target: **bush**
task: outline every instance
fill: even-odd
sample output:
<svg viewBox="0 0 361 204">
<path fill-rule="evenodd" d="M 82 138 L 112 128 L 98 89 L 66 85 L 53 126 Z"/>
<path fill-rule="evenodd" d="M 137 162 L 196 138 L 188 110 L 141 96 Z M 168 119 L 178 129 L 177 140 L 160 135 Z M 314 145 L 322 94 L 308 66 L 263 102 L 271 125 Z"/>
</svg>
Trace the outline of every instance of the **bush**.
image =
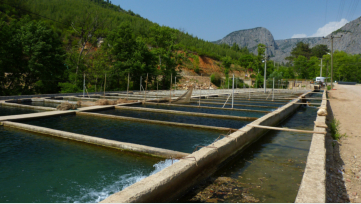
<svg viewBox="0 0 361 204">
<path fill-rule="evenodd" d="M 211 82 L 215 85 L 219 87 L 221 84 L 221 75 L 218 73 L 213 73 L 211 76 Z"/>
<path fill-rule="evenodd" d="M 255 77 L 256 79 L 256 75 L 252 74 L 251 74 L 250 78 L 254 79 Z"/>
</svg>

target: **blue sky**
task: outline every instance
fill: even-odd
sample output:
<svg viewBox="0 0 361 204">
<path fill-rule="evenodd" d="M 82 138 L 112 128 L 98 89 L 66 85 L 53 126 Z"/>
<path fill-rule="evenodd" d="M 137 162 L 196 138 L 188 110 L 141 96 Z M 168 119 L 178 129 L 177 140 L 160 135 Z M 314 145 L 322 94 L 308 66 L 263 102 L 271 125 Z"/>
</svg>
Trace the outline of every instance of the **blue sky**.
<svg viewBox="0 0 361 204">
<path fill-rule="evenodd" d="M 119 5 L 126 10 L 131 10 L 141 16 L 159 24 L 179 29 L 180 28 L 193 35 L 208 41 L 214 41 L 222 38 L 233 31 L 258 27 L 264 27 L 271 31 L 275 39 L 285 39 L 293 37 L 302 37 L 323 36 L 337 29 L 346 23 L 355 19 L 361 16 L 361 0 L 144 0 L 112 0 L 112 4 Z"/>
</svg>

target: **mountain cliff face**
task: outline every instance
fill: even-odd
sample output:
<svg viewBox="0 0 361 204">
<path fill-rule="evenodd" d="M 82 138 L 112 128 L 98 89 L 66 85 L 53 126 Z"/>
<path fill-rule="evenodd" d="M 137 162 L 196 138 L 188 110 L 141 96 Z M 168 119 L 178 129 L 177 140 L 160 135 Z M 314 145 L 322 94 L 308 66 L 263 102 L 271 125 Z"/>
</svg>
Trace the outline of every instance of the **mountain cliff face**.
<svg viewBox="0 0 361 204">
<path fill-rule="evenodd" d="M 265 28 L 261 27 L 257 27 L 257 28 L 242 30 L 232 32 L 222 39 L 215 42 L 214 43 L 220 44 L 224 43 L 230 45 L 234 43 L 238 44 L 242 47 L 246 47 L 252 52 L 257 55 L 257 47 L 259 43 L 265 44 L 265 45 L 269 46 L 267 50 L 268 55 L 273 56 L 275 55 L 275 41 L 270 31 Z"/>
<path fill-rule="evenodd" d="M 316 45 L 321 44 L 326 44 L 331 50 L 331 41 L 328 39 L 324 39 L 322 37 L 302 38 L 295 38 L 280 40 L 274 40 L 274 39 L 270 31 L 265 28 L 259 27 L 258 28 L 243 30 L 235 31 L 229 34 L 225 37 L 220 40 L 213 42 L 218 44 L 225 43 L 229 45 L 235 43 L 243 47 L 247 46 L 248 49 L 255 54 L 257 54 L 257 45 L 261 43 L 265 44 L 270 47 L 267 50 L 268 55 L 271 56 L 271 59 L 280 62 L 285 62 L 285 58 L 290 55 L 290 53 L 295 46 L 299 42 L 303 42 L 309 44 L 311 48 Z M 334 39 L 334 50 L 339 50 L 344 51 L 351 54 L 357 54 L 361 53 L 361 16 L 353 21 L 350 22 L 341 28 L 326 37 L 328 38 L 332 35 L 337 36 L 343 35 L 341 39 L 337 38 Z"/>
</svg>

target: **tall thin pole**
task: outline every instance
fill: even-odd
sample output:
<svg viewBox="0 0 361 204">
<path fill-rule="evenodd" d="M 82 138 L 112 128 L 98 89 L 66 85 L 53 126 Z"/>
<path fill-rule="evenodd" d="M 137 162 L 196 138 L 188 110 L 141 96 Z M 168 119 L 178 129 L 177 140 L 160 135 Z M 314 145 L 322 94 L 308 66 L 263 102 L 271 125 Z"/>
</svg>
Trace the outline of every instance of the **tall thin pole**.
<svg viewBox="0 0 361 204">
<path fill-rule="evenodd" d="M 274 101 L 274 79 L 273 77 L 273 81 L 272 94 L 272 101 Z"/>
<path fill-rule="evenodd" d="M 105 95 L 106 83 L 106 74 L 105 72 L 105 76 L 104 89 L 104 97 Z"/>
<path fill-rule="evenodd" d="M 128 100 L 129 86 L 129 82 L 130 74 L 128 72 L 128 76 L 127 89 L 127 100 Z"/>
<path fill-rule="evenodd" d="M 176 76 L 175 78 L 175 86 L 174 90 L 176 90 L 176 85 L 177 87 L 176 80 Z"/>
<path fill-rule="evenodd" d="M 233 73 L 232 87 L 232 108 L 233 110 L 234 98 L 234 75 Z"/>
<path fill-rule="evenodd" d="M 331 91 L 333 88 L 333 38 L 335 37 L 331 36 Z"/>
<path fill-rule="evenodd" d="M 171 72 L 171 77 L 170 90 L 170 96 L 169 103 L 171 103 L 171 99 L 172 97 L 171 93 L 172 87 L 172 74 Z"/>
<path fill-rule="evenodd" d="M 200 107 L 201 95 L 201 87 L 199 86 L 200 93 L 199 91 L 200 94 L 199 97 L 199 105 Z"/>
<path fill-rule="evenodd" d="M 82 75 L 84 75 L 83 84 L 83 99 L 85 96 L 85 73 Z"/>
<path fill-rule="evenodd" d="M 322 77 L 322 57 L 321 59 L 321 64 L 320 73 L 320 77 Z"/>
<path fill-rule="evenodd" d="M 265 46 L 265 56 L 264 61 L 265 65 L 264 70 L 264 93 L 266 93 L 266 68 L 267 70 L 266 65 L 266 54 L 267 46 Z"/>
<path fill-rule="evenodd" d="M 208 79 L 210 79 L 209 86 L 209 91 L 211 88 L 211 77 Z"/>
<path fill-rule="evenodd" d="M 146 100 L 146 93 L 148 81 L 148 72 L 147 74 L 146 83 L 146 87 L 144 93 L 144 104 Z"/>
<path fill-rule="evenodd" d="M 331 89 L 333 89 L 333 39 L 336 38 L 340 38 L 344 35 L 342 35 L 339 37 L 335 37 L 332 35 L 330 36 L 331 42 Z M 323 36 L 323 39 L 327 39 L 329 38 L 324 38 Z"/>
<path fill-rule="evenodd" d="M 142 76 L 140 76 L 140 91 L 141 93 L 142 81 Z"/>
</svg>

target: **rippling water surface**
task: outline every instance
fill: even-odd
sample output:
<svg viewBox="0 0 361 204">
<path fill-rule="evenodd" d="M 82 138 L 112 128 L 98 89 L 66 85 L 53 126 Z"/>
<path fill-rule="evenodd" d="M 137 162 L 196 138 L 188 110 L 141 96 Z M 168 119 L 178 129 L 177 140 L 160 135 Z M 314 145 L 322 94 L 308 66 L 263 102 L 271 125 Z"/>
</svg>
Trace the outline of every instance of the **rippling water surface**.
<svg viewBox="0 0 361 204">
<path fill-rule="evenodd" d="M 159 159 L 133 154 L 128 154 L 120 151 L 81 143 L 77 142 L 40 135 L 9 128 L 0 127 L 0 203 L 11 202 L 21 203 L 34 202 L 98 202 L 132 184 L 150 175 L 159 171 L 167 166 L 171 165 L 171 161 L 167 160 L 163 161 Z"/>
</svg>

